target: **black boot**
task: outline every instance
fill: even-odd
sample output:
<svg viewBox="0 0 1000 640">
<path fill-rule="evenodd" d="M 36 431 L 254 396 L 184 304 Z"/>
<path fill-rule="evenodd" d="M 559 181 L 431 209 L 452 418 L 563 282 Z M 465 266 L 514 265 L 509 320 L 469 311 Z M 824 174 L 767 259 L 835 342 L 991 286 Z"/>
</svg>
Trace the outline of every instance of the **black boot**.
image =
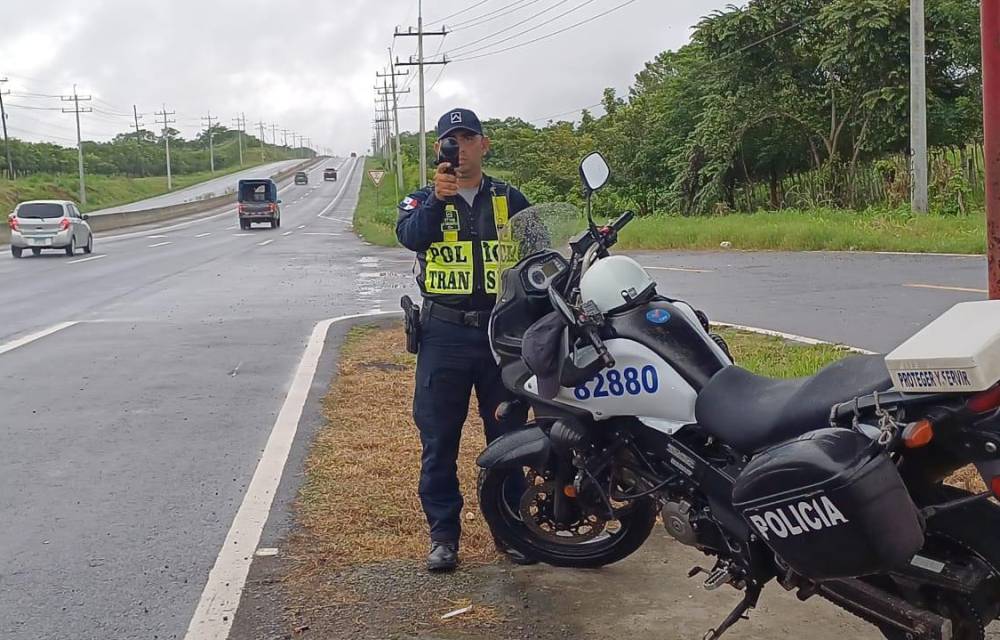
<svg viewBox="0 0 1000 640">
<path fill-rule="evenodd" d="M 458 547 L 457 543 L 432 541 L 431 550 L 427 559 L 427 567 L 430 572 L 450 572 L 455 570 L 458 565 Z"/>
</svg>

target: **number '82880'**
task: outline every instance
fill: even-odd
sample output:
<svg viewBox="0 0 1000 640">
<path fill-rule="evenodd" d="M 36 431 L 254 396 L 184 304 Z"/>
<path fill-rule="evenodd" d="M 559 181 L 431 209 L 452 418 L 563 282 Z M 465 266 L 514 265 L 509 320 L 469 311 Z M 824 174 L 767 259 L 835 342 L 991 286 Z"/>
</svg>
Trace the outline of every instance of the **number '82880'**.
<svg viewBox="0 0 1000 640">
<path fill-rule="evenodd" d="M 658 392 L 659 384 L 657 369 L 652 365 L 646 365 L 640 369 L 635 367 L 626 367 L 622 369 L 609 369 L 599 373 L 592 379 L 574 389 L 574 395 L 577 400 L 585 400 L 610 397 L 635 396 L 643 394 L 652 394 Z"/>
</svg>

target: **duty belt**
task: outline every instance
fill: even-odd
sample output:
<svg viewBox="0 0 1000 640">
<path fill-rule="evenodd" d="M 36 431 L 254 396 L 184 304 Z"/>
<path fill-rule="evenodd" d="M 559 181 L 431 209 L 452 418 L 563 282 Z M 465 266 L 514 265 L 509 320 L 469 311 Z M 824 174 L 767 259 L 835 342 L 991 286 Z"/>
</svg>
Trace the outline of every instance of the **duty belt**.
<svg viewBox="0 0 1000 640">
<path fill-rule="evenodd" d="M 431 317 L 453 324 L 476 328 L 487 328 L 491 311 L 470 311 L 452 308 L 429 300 L 425 300 L 424 305 L 427 314 Z"/>
</svg>

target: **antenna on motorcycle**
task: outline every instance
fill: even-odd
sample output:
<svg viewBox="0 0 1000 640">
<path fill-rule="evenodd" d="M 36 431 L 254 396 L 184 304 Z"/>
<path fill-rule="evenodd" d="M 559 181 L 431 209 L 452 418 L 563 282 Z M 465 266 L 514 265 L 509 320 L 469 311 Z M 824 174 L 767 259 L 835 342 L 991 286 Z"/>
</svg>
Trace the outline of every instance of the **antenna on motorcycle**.
<svg viewBox="0 0 1000 640">
<path fill-rule="evenodd" d="M 589 226 L 592 231 L 596 230 L 596 225 L 592 216 L 592 198 L 594 193 L 606 185 L 610 177 L 610 168 L 602 154 L 598 152 L 593 152 L 584 157 L 580 163 L 579 172 L 584 188 L 584 193 L 586 200 L 586 210 Z"/>
</svg>

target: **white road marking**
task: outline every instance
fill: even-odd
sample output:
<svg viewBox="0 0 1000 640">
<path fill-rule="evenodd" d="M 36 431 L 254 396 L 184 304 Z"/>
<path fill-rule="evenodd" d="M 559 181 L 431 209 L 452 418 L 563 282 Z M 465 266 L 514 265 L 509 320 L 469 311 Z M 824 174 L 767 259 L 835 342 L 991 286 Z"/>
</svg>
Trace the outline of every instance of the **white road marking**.
<svg viewBox="0 0 1000 640">
<path fill-rule="evenodd" d="M 296 228 L 300 230 L 306 228 L 306 225 L 301 225 Z"/>
<path fill-rule="evenodd" d="M 227 227 L 226 226 L 226 230 L 230 230 L 239 228 L 239 225 L 235 225 Z"/>
<path fill-rule="evenodd" d="M 690 268 L 670 267 L 647 266 L 643 265 L 646 270 L 656 270 L 680 272 L 699 273 L 711 273 L 715 270 L 705 269 L 696 269 Z"/>
<path fill-rule="evenodd" d="M 337 218 L 328 218 L 324 215 L 339 203 L 339 202 L 347 192 L 347 188 L 357 166 L 357 159 L 353 163 L 349 173 L 345 182 L 340 188 L 338 193 L 330 203 L 319 213 L 317 217 L 344 222 L 349 224 L 352 222 Z"/>
<path fill-rule="evenodd" d="M 95 255 L 88 257 L 69 261 L 65 264 L 75 264 L 106 258 L 108 254 L 102 254 L 98 255 Z"/>
<path fill-rule="evenodd" d="M 4 354 L 25 345 L 75 325 L 77 321 L 70 321 L 57 324 L 42 330 L 5 343 L 0 346 L 0 355 Z"/>
<path fill-rule="evenodd" d="M 379 315 L 398 315 L 399 312 L 377 313 L 364 313 L 323 320 L 315 326 L 296 370 L 289 389 L 245 495 L 214 564 L 184 638 L 188 640 L 227 640 L 251 564 L 270 511 L 317 369 L 329 329 L 333 324 L 354 319 Z"/>
<path fill-rule="evenodd" d="M 194 237 L 196 238 L 200 238 L 205 237 L 211 235 L 211 232 L 207 232 L 199 234 L 198 234 Z"/>
<path fill-rule="evenodd" d="M 149 248 L 154 248 L 169 245 L 173 243 L 169 241 L 165 241 L 167 242 L 154 243 L 156 244 L 149 245 Z"/>
<path fill-rule="evenodd" d="M 324 232 L 304 232 L 304 235 L 325 236 L 340 236 L 340 233 Z"/>
<path fill-rule="evenodd" d="M 262 242 L 257 243 L 258 246 L 266 246 L 274 241 L 273 237 L 272 239 L 269 239 Z"/>
<path fill-rule="evenodd" d="M 850 351 L 862 354 L 874 354 L 875 352 L 847 345 L 843 345 L 808 337 L 772 330 L 736 324 L 714 321 L 710 324 L 718 326 L 775 337 L 810 345 L 828 345 L 841 347 Z"/>
<path fill-rule="evenodd" d="M 294 233 L 294 231 L 289 231 L 282 233 L 282 236 L 288 236 Z"/>
<path fill-rule="evenodd" d="M 146 237 L 148 237 L 148 239 L 160 239 L 168 237 L 167 235 L 151 235 Z"/>
<path fill-rule="evenodd" d="M 234 237 L 245 237 L 254 235 L 255 234 L 247 233 L 238 233 L 236 234 L 230 234 Z"/>
<path fill-rule="evenodd" d="M 925 284 L 903 284 L 902 286 L 910 288 L 916 288 L 951 291 L 971 293 L 975 293 L 988 294 L 988 289 L 971 288 L 952 286 Z"/>
</svg>

